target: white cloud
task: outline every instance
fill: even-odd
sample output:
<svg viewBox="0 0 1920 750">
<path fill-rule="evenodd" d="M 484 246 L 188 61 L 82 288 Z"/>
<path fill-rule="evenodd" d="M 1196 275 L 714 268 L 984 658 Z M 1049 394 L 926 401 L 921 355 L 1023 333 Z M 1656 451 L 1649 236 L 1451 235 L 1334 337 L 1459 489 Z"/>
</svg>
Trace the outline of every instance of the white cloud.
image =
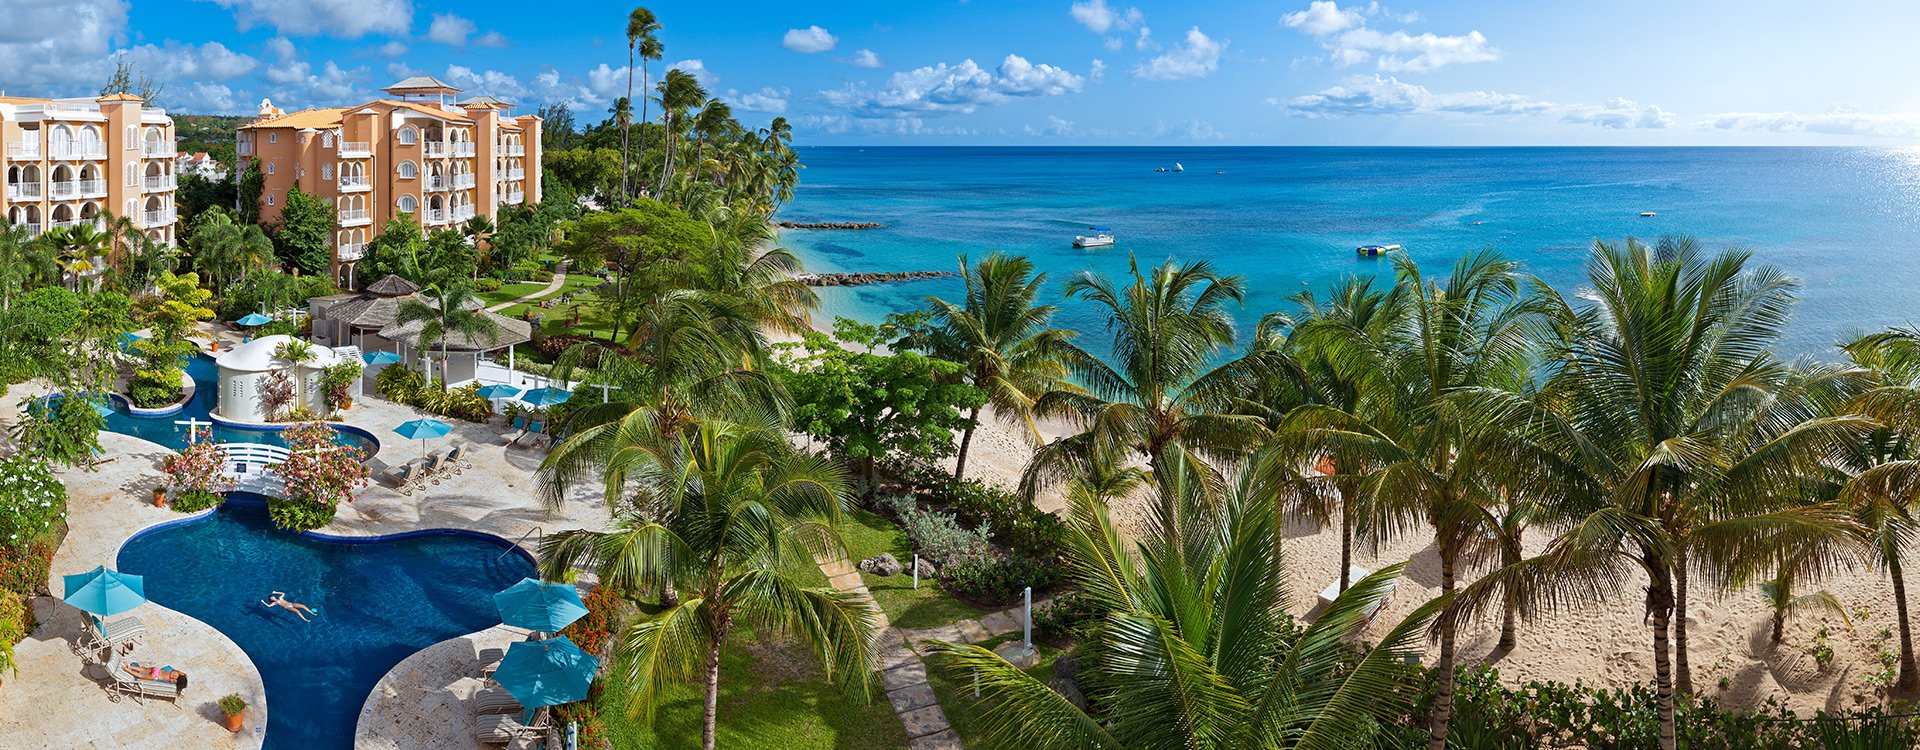
<svg viewBox="0 0 1920 750">
<path fill-rule="evenodd" d="M 1110 36 L 1103 39 L 1103 46 L 1110 51 L 1118 51 L 1123 47 L 1124 41 L 1118 37 Z"/>
<path fill-rule="evenodd" d="M 276 37 L 265 43 L 269 54 L 276 59 L 264 69 L 262 77 L 271 87 L 273 96 L 289 101 L 293 105 L 287 109 L 316 106 L 333 106 L 361 96 L 356 83 L 369 73 L 365 67 L 349 70 L 340 68 L 335 62 L 328 61 L 316 72 L 311 62 L 299 59 L 294 44 L 284 37 Z"/>
<path fill-rule="evenodd" d="M 628 67 L 622 66 L 615 68 L 603 63 L 587 72 L 585 88 L 598 98 L 596 103 L 609 101 L 626 95 L 629 72 Z M 647 82 L 636 68 L 633 73 L 634 83 L 634 91 L 639 92 L 647 90 Z"/>
<path fill-rule="evenodd" d="M 1479 31 L 1471 31 L 1462 35 L 1438 35 L 1430 32 L 1411 34 L 1403 30 L 1384 32 L 1366 26 L 1370 17 L 1401 23 L 1418 21 L 1418 14 L 1396 15 L 1375 2 L 1362 9 L 1353 5 L 1343 9 L 1330 0 L 1314 0 L 1306 10 L 1287 13 L 1281 18 L 1281 24 L 1315 37 L 1328 52 L 1327 61 L 1335 67 L 1349 67 L 1373 62 L 1377 70 L 1389 72 L 1425 73 L 1450 65 L 1498 60 L 1500 54 Z"/>
<path fill-rule="evenodd" d="M 1562 117 L 1562 122 L 1573 124 L 1587 124 L 1610 129 L 1663 129 L 1671 126 L 1674 121 L 1673 114 L 1663 111 L 1659 106 L 1641 105 L 1629 99 L 1617 98 L 1609 101 L 1603 106 L 1578 106 L 1570 108 Z"/>
<path fill-rule="evenodd" d="M 250 56 L 232 51 L 217 41 L 198 46 L 169 40 L 160 46 L 145 44 L 118 53 L 132 61 L 141 72 L 161 82 L 222 81 L 237 79 L 254 71 L 260 61 Z"/>
<path fill-rule="evenodd" d="M 396 40 L 391 40 L 374 49 L 378 54 L 388 57 L 397 57 L 405 55 L 409 50 L 407 45 Z"/>
<path fill-rule="evenodd" d="M 1139 30 L 1134 46 L 1136 50 L 1141 50 L 1158 49 L 1159 45 L 1153 41 L 1151 28 L 1143 25 Z"/>
<path fill-rule="evenodd" d="M 848 61 L 848 64 L 858 67 L 867 68 L 878 68 L 883 67 L 884 63 L 876 53 L 869 49 L 859 49 Z"/>
<path fill-rule="evenodd" d="M 448 14 L 434 14 L 426 36 L 429 41 L 454 46 L 463 46 L 467 43 L 468 37 L 477 31 L 477 25 L 471 20 L 450 13 Z"/>
<path fill-rule="evenodd" d="M 1089 68 L 1089 72 L 1087 76 L 1088 80 L 1094 83 L 1100 83 L 1104 78 L 1105 72 L 1108 66 L 1102 59 L 1093 59 Z"/>
<path fill-rule="evenodd" d="M 1359 11 L 1351 9 L 1342 10 L 1332 0 L 1314 0 L 1306 10 L 1287 13 L 1282 17 L 1281 22 L 1286 27 L 1298 29 L 1305 33 L 1316 36 L 1321 36 L 1364 24 L 1364 19 Z"/>
<path fill-rule="evenodd" d="M 954 66 L 943 63 L 892 74 L 883 88 L 875 90 L 862 83 L 820 92 L 821 99 L 831 105 L 844 108 L 859 117 L 905 117 L 918 113 L 971 113 L 980 107 L 1003 104 L 1018 98 L 1049 96 L 1082 91 L 1086 78 L 1049 64 L 1034 64 L 1019 55 L 1009 54 L 995 70 L 984 69 L 969 58 Z"/>
<path fill-rule="evenodd" d="M 780 114 L 786 113 L 790 97 L 790 89 L 784 88 L 765 87 L 755 92 L 741 93 L 733 89 L 729 89 L 723 99 L 739 110 Z"/>
<path fill-rule="evenodd" d="M 207 82 L 198 82 L 182 85 L 169 85 L 164 93 L 166 105 L 178 110 L 201 114 L 225 114 L 244 113 L 252 111 L 248 103 L 241 101 L 230 87 L 222 84 Z"/>
<path fill-rule="evenodd" d="M 532 90 L 534 97 L 544 104 L 565 103 L 577 113 L 584 113 L 605 100 L 578 81 L 565 78 L 556 69 L 546 68 L 535 76 L 532 83 Z"/>
<path fill-rule="evenodd" d="M 529 92 L 514 76 L 495 70 L 477 71 L 469 67 L 457 65 L 448 65 L 444 78 L 447 82 L 472 94 L 486 94 L 506 99 L 510 101 L 526 97 Z"/>
<path fill-rule="evenodd" d="M 806 115 L 794 121 L 795 127 L 804 130 L 817 131 L 832 134 L 843 134 L 849 131 L 851 127 L 851 120 L 846 115 Z"/>
<path fill-rule="evenodd" d="M 385 68 L 387 76 L 390 80 L 397 81 L 420 73 L 401 61 L 395 61 L 387 64 Z"/>
<path fill-rule="evenodd" d="M 245 31 L 255 27 L 271 27 L 280 33 L 301 36 L 326 35 L 347 38 L 356 38 L 372 33 L 404 34 L 409 30 L 414 11 L 411 0 L 297 0 L 293 2 L 282 0 L 210 0 L 216 4 L 232 11 L 239 29 Z"/>
<path fill-rule="evenodd" d="M 1055 115 L 1049 115 L 1048 119 L 1049 123 L 1043 132 L 1047 135 L 1052 136 L 1066 136 L 1074 134 L 1074 123 L 1070 121 Z"/>
<path fill-rule="evenodd" d="M 0 68 L 4 73 L 9 94 L 33 93 L 67 95 L 95 92 L 112 67 L 106 62 L 116 39 L 124 37 L 127 24 L 127 4 L 122 0 L 73 0 L 66 2 L 7 3 L 0 11 L 6 22 L 0 24 Z"/>
<path fill-rule="evenodd" d="M 500 32 L 490 30 L 473 39 L 472 44 L 477 47 L 492 48 L 505 48 L 511 46 L 509 40 Z"/>
<path fill-rule="evenodd" d="M 1110 30 L 1127 31 L 1144 21 L 1144 14 L 1136 7 L 1130 7 L 1123 12 L 1114 9 L 1108 6 L 1105 0 L 1082 0 L 1071 4 L 1070 15 L 1078 23 L 1097 34 L 1106 34 Z"/>
<path fill-rule="evenodd" d="M 677 61 L 667 67 L 671 70 L 678 70 L 691 76 L 703 86 L 710 89 L 721 80 L 719 76 L 706 68 L 702 60 L 696 58 Z"/>
<path fill-rule="evenodd" d="M 816 24 L 803 29 L 789 29 L 783 37 L 783 45 L 786 49 L 803 53 L 818 53 L 832 50 L 839 40 L 825 29 Z"/>
<path fill-rule="evenodd" d="M 1849 108 L 1841 108 L 1820 114 L 1802 114 L 1794 112 L 1737 112 L 1710 115 L 1696 125 L 1702 129 L 1786 133 L 1806 133 L 1894 138 L 1920 138 L 1920 113 L 1875 114 L 1856 112 Z"/>
<path fill-rule="evenodd" d="M 1189 30 L 1183 44 L 1136 66 L 1133 70 L 1134 77 L 1149 80 L 1173 80 L 1204 77 L 1215 71 L 1227 43 L 1211 39 L 1196 26 Z"/>
<path fill-rule="evenodd" d="M 1183 138 L 1190 140 L 1213 140 L 1227 136 L 1216 131 L 1210 122 L 1193 119 L 1189 119 L 1174 123 L 1168 123 L 1164 121 L 1156 121 L 1152 134 L 1157 138 L 1166 138 L 1170 137 Z"/>
<path fill-rule="evenodd" d="M 1351 115 L 1408 114 L 1442 112 L 1466 114 L 1539 114 L 1553 110 L 1555 105 L 1520 95 L 1486 91 L 1435 93 L 1420 85 L 1402 82 L 1394 78 L 1375 75 L 1355 77 L 1317 93 L 1301 96 L 1287 101 L 1269 100 L 1284 107 L 1289 113 L 1309 117 L 1333 117 Z"/>
</svg>

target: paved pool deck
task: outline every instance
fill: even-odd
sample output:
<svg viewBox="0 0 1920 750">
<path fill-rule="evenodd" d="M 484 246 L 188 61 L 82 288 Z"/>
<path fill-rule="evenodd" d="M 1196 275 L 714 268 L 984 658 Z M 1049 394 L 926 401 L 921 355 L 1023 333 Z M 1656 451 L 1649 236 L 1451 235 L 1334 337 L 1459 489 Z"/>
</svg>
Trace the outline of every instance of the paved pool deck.
<svg viewBox="0 0 1920 750">
<path fill-rule="evenodd" d="M 150 602 L 130 613 L 143 619 L 150 632 L 131 658 L 163 660 L 187 670 L 192 683 L 178 704 L 113 697 L 98 671 L 73 650 L 84 623 L 79 612 L 50 596 L 33 600 L 41 625 L 17 647 L 18 675 L 0 675 L 0 737 L 6 747 L 91 748 L 259 748 L 269 710 L 257 669 L 238 646 L 209 625 Z M 377 482 L 340 511 L 323 533 L 344 536 L 372 536 L 448 527 L 487 533 L 533 548 L 543 534 L 571 528 L 605 529 L 609 517 L 594 488 L 580 488 L 561 511 L 551 514 L 534 496 L 532 478 L 545 449 L 503 446 L 501 427 L 445 420 L 455 428 L 452 436 L 428 443 L 436 451 L 458 441 L 470 446 L 472 467 L 406 496 Z M 498 628 L 450 640 L 416 653 L 391 670 L 362 711 L 356 747 L 427 748 L 479 748 L 471 733 L 472 715 L 460 703 L 478 684 L 474 640 L 508 639 L 510 631 Z M 101 442 L 108 459 L 91 471 L 64 469 L 58 473 L 69 490 L 69 534 L 55 555 L 49 589 L 58 593 L 60 576 L 112 564 L 122 543 L 142 529 L 184 516 L 151 504 L 151 489 L 164 480 L 158 464 L 169 449 L 130 436 L 102 433 Z M 390 432 L 399 423 L 429 415 L 372 396 L 358 401 L 346 420 L 379 436 L 382 447 L 373 461 L 376 468 L 418 458 L 421 445 Z M 227 693 L 239 693 L 250 702 L 244 731 L 229 734 L 214 702 Z M 0 405 L 0 428 L 17 422 L 19 400 L 46 392 L 43 384 L 17 384 Z M 383 695 L 389 685 L 413 686 L 410 692 Z"/>
</svg>

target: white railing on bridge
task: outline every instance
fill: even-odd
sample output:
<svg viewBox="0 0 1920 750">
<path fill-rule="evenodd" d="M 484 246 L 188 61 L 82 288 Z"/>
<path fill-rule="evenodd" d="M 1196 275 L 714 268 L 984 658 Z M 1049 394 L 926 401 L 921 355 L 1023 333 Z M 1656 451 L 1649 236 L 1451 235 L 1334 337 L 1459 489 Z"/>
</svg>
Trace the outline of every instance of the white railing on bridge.
<svg viewBox="0 0 1920 750">
<path fill-rule="evenodd" d="M 235 482 L 235 489 L 271 496 L 277 496 L 284 492 L 285 484 L 283 479 L 270 468 L 290 458 L 290 452 L 286 447 L 254 443 L 227 443 L 222 446 L 228 459 L 222 474 Z"/>
</svg>

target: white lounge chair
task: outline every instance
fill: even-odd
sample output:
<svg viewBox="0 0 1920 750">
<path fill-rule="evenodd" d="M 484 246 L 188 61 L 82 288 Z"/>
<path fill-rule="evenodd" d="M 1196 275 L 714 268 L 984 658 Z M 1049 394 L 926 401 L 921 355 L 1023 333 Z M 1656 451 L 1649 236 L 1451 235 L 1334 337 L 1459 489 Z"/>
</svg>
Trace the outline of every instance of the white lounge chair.
<svg viewBox="0 0 1920 750">
<path fill-rule="evenodd" d="M 512 742 L 517 738 L 542 731 L 545 727 L 546 711 L 536 711 L 533 723 L 522 723 L 512 716 L 500 714 L 483 715 L 476 718 L 474 724 L 474 738 L 483 744 L 505 745 Z"/>
<path fill-rule="evenodd" d="M 103 622 L 98 616 L 87 614 L 87 628 L 83 635 L 82 649 L 103 649 L 116 650 L 125 645 L 131 644 L 144 637 L 147 629 L 143 622 L 137 617 L 124 617 L 111 622 Z"/>
<path fill-rule="evenodd" d="M 444 453 L 437 452 L 430 455 L 422 468 L 422 479 L 437 485 L 442 474 L 448 473 Z"/>
<path fill-rule="evenodd" d="M 115 691 L 133 696 L 138 703 L 144 704 L 144 699 L 150 697 L 166 700 L 178 705 L 179 690 L 175 683 L 169 681 L 151 680 L 137 678 L 126 672 L 122 660 L 112 659 L 108 666 L 112 682 L 112 687 Z"/>
<path fill-rule="evenodd" d="M 472 468 L 472 463 L 468 458 L 463 444 L 457 444 L 448 452 L 447 457 L 448 462 L 453 466 L 456 473 L 465 468 Z"/>
<path fill-rule="evenodd" d="M 407 495 L 411 494 L 418 479 L 414 463 L 408 462 L 395 470 L 388 472 L 388 476 L 393 480 L 395 489 Z"/>
<path fill-rule="evenodd" d="M 1341 594 L 1340 587 L 1340 582 L 1337 578 L 1318 594 L 1321 603 L 1329 605 Z M 1349 585 L 1356 583 L 1374 572 L 1357 566 L 1349 566 Z M 1384 596 L 1376 602 L 1367 614 L 1369 618 L 1378 612 L 1384 605 L 1388 597 Z M 1389 595 L 1397 585 L 1397 579 L 1387 585 Z"/>
</svg>

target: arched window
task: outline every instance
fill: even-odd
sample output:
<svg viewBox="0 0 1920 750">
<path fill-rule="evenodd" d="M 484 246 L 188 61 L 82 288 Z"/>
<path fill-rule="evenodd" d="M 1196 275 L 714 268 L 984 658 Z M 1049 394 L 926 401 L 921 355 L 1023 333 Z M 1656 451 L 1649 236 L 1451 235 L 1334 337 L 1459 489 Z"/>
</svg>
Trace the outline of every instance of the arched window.
<svg viewBox="0 0 1920 750">
<path fill-rule="evenodd" d="M 138 149 L 139 145 L 136 126 L 128 125 L 125 130 L 125 149 L 130 150 Z"/>
<path fill-rule="evenodd" d="M 418 134 L 414 127 L 403 127 L 399 132 L 398 141 L 404 145 L 412 145 L 417 142 Z"/>
<path fill-rule="evenodd" d="M 322 169 L 321 178 L 329 181 L 333 179 L 333 168 L 331 164 L 324 164 Z"/>
<path fill-rule="evenodd" d="M 275 205 L 275 199 L 273 195 L 270 194 L 266 196 L 265 201 L 266 205 L 271 206 Z"/>
<path fill-rule="evenodd" d="M 327 132 L 322 134 L 322 147 L 333 147 L 333 139 L 331 133 Z"/>
<path fill-rule="evenodd" d="M 409 213 L 416 213 L 418 210 L 418 201 L 411 195 L 404 195 L 399 200 L 397 204 L 398 209 L 402 212 Z"/>
<path fill-rule="evenodd" d="M 403 179 L 413 179 L 417 177 L 418 169 L 416 165 L 410 161 L 403 161 L 399 167 L 399 177 Z"/>
<path fill-rule="evenodd" d="M 277 132 L 269 132 L 269 143 L 277 143 Z"/>
<path fill-rule="evenodd" d="M 266 168 L 266 172 L 269 176 L 275 174 L 275 170 L 276 164 L 269 162 Z"/>
<path fill-rule="evenodd" d="M 137 199 L 128 199 L 125 203 L 125 209 L 122 216 L 130 217 L 134 216 L 138 211 L 138 203 Z"/>
<path fill-rule="evenodd" d="M 124 169 L 126 176 L 126 186 L 133 187 L 139 185 L 139 171 L 135 162 L 126 162 Z"/>
</svg>

